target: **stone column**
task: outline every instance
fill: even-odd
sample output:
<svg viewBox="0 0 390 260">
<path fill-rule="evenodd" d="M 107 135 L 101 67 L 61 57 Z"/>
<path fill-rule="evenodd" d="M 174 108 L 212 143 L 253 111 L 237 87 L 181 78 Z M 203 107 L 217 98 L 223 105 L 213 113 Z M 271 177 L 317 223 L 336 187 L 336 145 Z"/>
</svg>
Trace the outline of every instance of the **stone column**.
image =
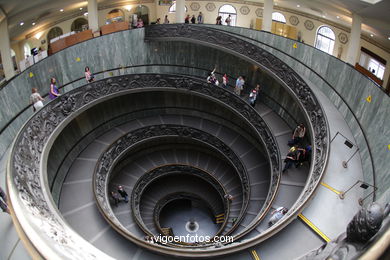
<svg viewBox="0 0 390 260">
<path fill-rule="evenodd" d="M 94 32 L 95 32 L 99 30 L 98 19 L 98 7 L 97 0 L 88 0 L 88 21 L 89 29 L 93 30 L 91 31 Z"/>
<path fill-rule="evenodd" d="M 272 17 L 274 1 L 272 0 L 264 0 L 263 18 L 262 25 L 262 30 L 265 31 L 271 32 L 272 24 Z"/>
<path fill-rule="evenodd" d="M 184 23 L 185 15 L 185 0 L 176 0 L 176 6 L 175 19 L 175 23 Z"/>
<path fill-rule="evenodd" d="M 348 49 L 347 53 L 346 62 L 354 66 L 356 64 L 359 52 L 360 46 L 361 27 L 362 21 L 362 17 L 356 14 L 352 14 L 352 24 L 350 37 Z"/>
<path fill-rule="evenodd" d="M 15 74 L 13 63 L 11 55 L 10 38 L 9 39 L 8 23 L 7 18 L 4 18 L 2 22 L 1 20 L 0 27 L 0 36 L 1 34 L 0 41 L 0 50 L 2 62 L 6 80 L 8 80 L 12 78 Z"/>
</svg>

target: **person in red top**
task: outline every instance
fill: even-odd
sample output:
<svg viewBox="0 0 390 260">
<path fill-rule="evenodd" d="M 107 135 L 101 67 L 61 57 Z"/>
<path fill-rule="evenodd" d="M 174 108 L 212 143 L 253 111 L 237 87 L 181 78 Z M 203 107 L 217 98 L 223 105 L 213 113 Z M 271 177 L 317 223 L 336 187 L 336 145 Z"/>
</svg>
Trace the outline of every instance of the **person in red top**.
<svg viewBox="0 0 390 260">
<path fill-rule="evenodd" d="M 142 19 L 140 18 L 138 18 L 136 27 L 139 28 L 145 27 L 144 26 L 144 24 Z"/>
<path fill-rule="evenodd" d="M 88 66 L 86 67 L 85 68 L 85 77 L 87 82 L 91 82 L 94 81 L 94 76 L 90 70 Z"/>
<path fill-rule="evenodd" d="M 226 74 L 224 74 L 222 78 L 222 87 L 227 88 L 228 78 Z"/>
<path fill-rule="evenodd" d="M 189 24 L 190 19 L 190 15 L 187 15 L 184 22 L 187 24 Z"/>
<path fill-rule="evenodd" d="M 249 103 L 250 103 L 252 107 L 254 107 L 256 103 L 257 97 L 259 93 L 260 89 L 260 85 L 258 83 L 255 88 L 250 92 L 249 97 Z"/>
</svg>

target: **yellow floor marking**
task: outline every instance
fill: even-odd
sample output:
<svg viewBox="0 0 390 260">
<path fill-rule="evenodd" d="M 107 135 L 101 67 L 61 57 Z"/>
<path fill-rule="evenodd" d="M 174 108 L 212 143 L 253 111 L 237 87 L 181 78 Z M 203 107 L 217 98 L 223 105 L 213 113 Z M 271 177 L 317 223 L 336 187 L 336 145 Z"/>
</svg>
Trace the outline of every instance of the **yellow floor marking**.
<svg viewBox="0 0 390 260">
<path fill-rule="evenodd" d="M 312 229 L 322 238 L 327 242 L 329 242 L 332 240 L 328 237 L 322 232 L 309 220 L 304 216 L 301 214 L 299 214 L 298 217 L 304 222 Z"/>
<path fill-rule="evenodd" d="M 256 251 L 255 250 L 251 250 L 251 253 L 254 260 L 261 260 Z"/>
<path fill-rule="evenodd" d="M 339 195 L 341 192 L 333 188 L 327 184 L 323 182 L 321 182 L 321 186 L 322 185 L 335 193 Z"/>
</svg>

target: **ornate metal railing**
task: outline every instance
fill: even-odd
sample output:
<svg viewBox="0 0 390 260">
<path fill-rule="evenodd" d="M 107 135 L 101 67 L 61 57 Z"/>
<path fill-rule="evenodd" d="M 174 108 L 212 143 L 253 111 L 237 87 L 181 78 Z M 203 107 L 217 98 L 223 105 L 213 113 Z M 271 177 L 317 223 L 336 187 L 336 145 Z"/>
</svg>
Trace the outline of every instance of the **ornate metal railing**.
<svg viewBox="0 0 390 260">
<path fill-rule="evenodd" d="M 142 175 L 138 180 L 133 189 L 131 197 L 131 204 L 132 212 L 138 225 L 146 232 L 150 235 L 159 235 L 157 234 L 152 234 L 152 232 L 146 228 L 144 223 L 142 219 L 142 213 L 140 207 L 141 198 L 144 193 L 152 182 L 156 181 L 161 178 L 170 175 L 175 174 L 195 176 L 200 178 L 204 180 L 208 183 L 217 191 L 223 205 L 221 205 L 221 210 L 227 217 L 222 225 L 222 228 L 214 235 L 218 235 L 222 229 L 226 224 L 229 214 L 229 201 L 223 196 L 227 193 L 223 185 L 211 174 L 202 169 L 189 165 L 174 164 L 172 165 L 164 165 L 160 167 L 157 167 Z M 159 208 L 157 205 L 154 211 L 154 218 L 158 224 L 159 214 L 161 209 L 166 203 L 164 204 L 159 204 Z M 172 193 L 180 194 L 173 190 Z"/>
<path fill-rule="evenodd" d="M 137 91 L 158 89 L 163 90 L 187 91 L 224 104 L 227 108 L 240 115 L 257 131 L 258 136 L 265 145 L 271 166 L 271 186 L 265 203 L 262 212 L 266 212 L 275 196 L 280 178 L 280 170 L 281 166 L 278 147 L 274 138 L 267 125 L 251 107 L 238 97 L 221 88 L 212 86 L 195 78 L 167 75 L 143 74 L 141 75 L 126 75 L 95 82 L 73 90 L 52 101 L 34 115 L 23 127 L 18 134 L 12 147 L 7 173 L 7 179 L 11 202 L 19 224 L 22 230 L 27 230 L 26 235 L 39 253 L 46 258 L 53 258 L 90 259 L 99 256 L 108 260 L 109 257 L 91 245 L 71 229 L 65 223 L 50 197 L 47 180 L 47 162 L 50 149 L 55 139 L 68 122 L 75 118 L 78 114 L 92 106 L 112 97 L 132 91 Z M 159 247 L 156 252 L 193 257 L 205 256 L 204 252 L 190 253 L 183 251 Z M 138 245 L 144 245 L 146 242 L 136 241 Z"/>
<path fill-rule="evenodd" d="M 243 202 L 240 214 L 241 217 L 245 212 L 245 209 L 249 199 L 249 184 L 246 170 L 238 156 L 224 143 L 216 137 L 211 135 L 206 132 L 190 127 L 177 125 L 153 125 L 137 129 L 124 135 L 107 148 L 98 160 L 93 180 L 95 197 L 99 208 L 104 215 L 112 224 L 121 229 L 130 240 L 136 239 L 119 221 L 116 217 L 110 205 L 107 187 L 111 178 L 111 173 L 118 161 L 134 147 L 138 144 L 146 142 L 150 140 L 163 139 L 170 137 L 177 137 L 191 140 L 192 143 L 198 143 L 208 147 L 223 156 L 235 170 L 240 181 L 247 181 L 247 183 L 241 184 L 242 188 Z M 133 188 L 131 204 L 135 219 L 141 229 L 146 233 L 152 234 L 144 227 L 139 206 L 142 189 L 145 188 L 145 184 L 158 177 L 159 172 L 165 168 L 158 168 L 145 175 L 149 178 L 141 178 Z M 220 184 L 216 180 L 212 182 L 218 187 Z M 226 194 L 222 187 L 219 191 L 223 194 Z M 192 171 L 195 174 L 200 174 L 202 171 Z M 180 168 L 177 164 L 176 168 Z"/>
<path fill-rule="evenodd" d="M 227 33 L 210 28 L 206 29 L 202 27 L 185 24 L 155 25 L 145 28 L 145 41 L 159 40 L 164 41 L 186 41 L 194 43 L 201 44 L 216 48 L 222 49 L 239 57 L 245 59 L 262 68 L 281 83 L 288 90 L 303 109 L 308 123 L 311 136 L 313 149 L 312 162 L 310 172 L 310 177 L 296 203 L 292 206 L 284 219 L 262 234 L 263 239 L 268 237 L 282 226 L 286 225 L 293 220 L 292 216 L 297 216 L 305 205 L 305 202 L 309 200 L 320 183 L 328 159 L 329 149 L 329 129 L 325 115 L 320 103 L 310 88 L 302 78 L 291 68 L 278 58 L 260 47 Z M 259 242 L 260 238 L 252 238 L 248 244 L 255 245 L 255 241 Z M 239 237 L 243 236 L 249 232 L 244 231 Z M 259 215 L 258 220 L 259 222 L 264 215 Z"/>
</svg>

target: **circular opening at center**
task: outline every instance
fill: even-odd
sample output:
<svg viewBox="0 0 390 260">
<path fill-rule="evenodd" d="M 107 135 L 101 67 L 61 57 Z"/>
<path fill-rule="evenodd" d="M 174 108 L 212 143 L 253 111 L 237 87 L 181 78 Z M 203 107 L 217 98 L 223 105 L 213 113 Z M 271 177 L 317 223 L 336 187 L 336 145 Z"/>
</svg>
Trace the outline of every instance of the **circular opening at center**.
<svg viewBox="0 0 390 260">
<path fill-rule="evenodd" d="M 216 222 L 212 212 L 207 203 L 202 200 L 193 198 L 195 199 L 178 199 L 170 202 L 162 208 L 159 218 L 161 228 L 170 228 L 174 236 L 178 236 L 181 242 L 192 243 L 202 242 L 203 239 L 211 238 L 218 232 L 219 226 Z"/>
</svg>

